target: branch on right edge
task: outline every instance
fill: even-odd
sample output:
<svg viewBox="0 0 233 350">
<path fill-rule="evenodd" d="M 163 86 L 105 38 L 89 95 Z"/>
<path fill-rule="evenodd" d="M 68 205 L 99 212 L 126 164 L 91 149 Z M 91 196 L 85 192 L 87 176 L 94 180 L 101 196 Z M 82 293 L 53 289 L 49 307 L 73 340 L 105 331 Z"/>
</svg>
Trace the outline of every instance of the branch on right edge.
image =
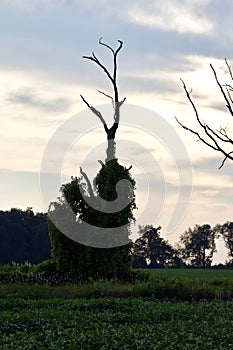
<svg viewBox="0 0 233 350">
<path fill-rule="evenodd" d="M 202 122 L 199 116 L 199 114 L 195 105 L 191 97 L 191 91 L 189 92 L 183 80 L 181 79 L 186 95 L 193 109 L 198 123 L 204 131 L 206 135 L 210 140 L 210 141 L 207 140 L 200 135 L 200 133 L 190 128 L 183 124 L 175 117 L 176 120 L 180 126 L 184 129 L 197 136 L 200 141 L 209 147 L 218 152 L 220 152 L 224 155 L 224 159 L 221 164 L 219 168 L 220 170 L 224 164 L 227 159 L 233 160 L 233 155 L 232 157 L 233 152 L 227 152 L 221 147 L 219 142 L 231 143 L 232 145 L 233 141 L 230 137 L 229 139 L 225 129 L 221 128 L 219 132 L 218 133 L 213 130 L 210 126 Z M 228 104 L 227 106 L 231 114 L 232 114 L 231 109 L 231 107 L 224 91 L 221 85 L 218 80 L 217 75 L 215 71 L 212 66 L 211 66 L 215 74 L 215 78 L 217 83 L 221 88 L 221 92 L 223 92 L 224 99 L 225 99 Z"/>
</svg>

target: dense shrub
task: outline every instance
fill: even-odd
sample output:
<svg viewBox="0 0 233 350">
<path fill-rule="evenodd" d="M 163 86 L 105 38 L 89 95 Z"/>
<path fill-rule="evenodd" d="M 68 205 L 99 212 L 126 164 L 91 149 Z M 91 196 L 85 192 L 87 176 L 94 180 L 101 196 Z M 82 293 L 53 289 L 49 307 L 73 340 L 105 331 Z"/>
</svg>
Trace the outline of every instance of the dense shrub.
<svg viewBox="0 0 233 350">
<path fill-rule="evenodd" d="M 106 213 L 105 210 L 97 211 L 87 204 L 85 200 L 85 186 L 81 181 L 81 179 L 73 178 L 71 182 L 64 185 L 61 187 L 62 197 L 58 203 L 52 203 L 50 215 L 55 219 L 60 217 L 60 211 L 68 204 L 64 202 L 64 197 L 78 218 L 76 225 L 76 231 L 83 233 L 84 228 L 81 222 L 85 222 L 94 227 L 106 228 L 106 239 L 108 239 L 108 231 L 113 227 L 122 227 L 120 234 L 128 244 L 112 248 L 94 248 L 90 243 L 90 246 L 83 245 L 70 239 L 60 232 L 53 222 L 49 219 L 49 234 L 51 242 L 52 252 L 52 258 L 56 265 L 56 271 L 63 274 L 68 273 L 80 280 L 97 279 L 101 278 L 126 280 L 131 279 L 131 252 L 132 244 L 129 239 L 130 231 L 130 223 L 134 220 L 132 211 L 136 208 L 134 192 L 135 182 L 130 175 L 129 170 L 119 164 L 117 160 L 113 159 L 102 166 L 102 167 L 96 178 L 96 199 L 100 197 L 107 201 L 113 201 L 117 198 L 116 185 L 120 180 L 125 179 L 129 181 L 131 185 L 127 187 L 127 197 L 130 203 L 121 210 L 114 213 Z M 84 232 L 88 235 L 90 232 Z"/>
</svg>

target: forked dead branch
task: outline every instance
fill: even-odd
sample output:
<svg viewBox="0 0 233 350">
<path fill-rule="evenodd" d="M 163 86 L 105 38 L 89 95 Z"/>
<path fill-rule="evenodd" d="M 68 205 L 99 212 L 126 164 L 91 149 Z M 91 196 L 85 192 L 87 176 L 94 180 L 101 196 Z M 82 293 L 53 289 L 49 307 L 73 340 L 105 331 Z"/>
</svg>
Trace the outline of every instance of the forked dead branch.
<svg viewBox="0 0 233 350">
<path fill-rule="evenodd" d="M 113 56 L 113 71 L 111 74 L 109 70 L 97 57 L 93 51 L 91 56 L 83 56 L 83 58 L 91 61 L 98 65 L 104 72 L 106 74 L 112 85 L 113 91 L 113 96 L 102 91 L 98 90 L 99 93 L 110 99 L 112 104 L 114 113 L 113 116 L 113 125 L 109 128 L 105 120 L 100 111 L 98 111 L 95 107 L 91 106 L 83 96 L 84 95 L 80 95 L 83 101 L 87 106 L 100 120 L 104 127 L 107 137 L 108 146 L 106 151 L 107 155 L 106 162 L 114 158 L 115 158 L 115 139 L 116 131 L 118 127 L 120 120 L 120 108 L 125 101 L 126 98 L 119 100 L 119 96 L 117 82 L 117 57 L 121 49 L 122 49 L 123 43 L 121 40 L 117 40 L 119 44 L 117 49 L 115 50 L 110 46 L 102 41 L 102 38 L 99 39 L 99 44 L 105 47 L 110 50 Z"/>
</svg>

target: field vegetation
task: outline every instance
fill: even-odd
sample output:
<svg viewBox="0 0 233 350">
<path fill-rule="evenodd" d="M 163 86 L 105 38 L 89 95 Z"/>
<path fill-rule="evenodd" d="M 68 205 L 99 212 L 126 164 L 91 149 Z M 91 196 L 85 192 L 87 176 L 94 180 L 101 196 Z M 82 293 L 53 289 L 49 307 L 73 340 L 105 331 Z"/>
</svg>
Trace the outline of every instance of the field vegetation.
<svg viewBox="0 0 233 350">
<path fill-rule="evenodd" d="M 150 269 L 145 271 L 137 270 L 131 272 L 135 279 L 127 283 L 114 280 L 103 280 L 95 281 L 90 279 L 86 282 L 74 281 L 69 280 L 69 276 L 52 276 L 38 265 L 24 264 L 12 264 L 0 267 L 0 349 L 9 349 L 125 349 L 233 349 L 232 335 L 233 319 L 233 270 L 197 269 Z"/>
<path fill-rule="evenodd" d="M 68 300 L 55 298 L 35 300 L 28 300 L 7 298 L 0 300 L 1 309 L 0 326 L 0 349 L 7 349 L 103 349 L 134 349 L 149 349 L 232 349 L 233 301 L 210 301 L 191 302 L 159 301 L 153 298 L 135 298 L 123 299 L 117 298 L 83 299 Z"/>
<path fill-rule="evenodd" d="M 49 273 L 41 272 L 39 267 L 28 264 L 14 264 L 12 268 L 8 265 L 0 267 L 0 298 L 11 296 L 17 298 L 30 298 L 34 299 L 43 298 L 91 298 L 114 297 L 126 298 L 133 297 L 155 298 L 161 300 L 174 299 L 183 301 L 214 300 L 212 299 L 231 300 L 233 297 L 233 270 L 227 269 L 220 270 L 212 269 L 162 269 L 136 270 L 132 270 L 131 277 L 131 281 L 127 282 L 116 280 L 95 280 L 89 279 L 85 282 L 76 281 L 68 275 L 50 275 Z"/>
</svg>

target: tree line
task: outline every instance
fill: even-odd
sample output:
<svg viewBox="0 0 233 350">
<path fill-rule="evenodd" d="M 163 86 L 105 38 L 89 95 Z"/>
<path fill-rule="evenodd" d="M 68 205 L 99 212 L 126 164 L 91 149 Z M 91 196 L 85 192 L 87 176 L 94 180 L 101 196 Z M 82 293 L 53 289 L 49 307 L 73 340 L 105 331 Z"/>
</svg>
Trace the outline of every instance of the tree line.
<svg viewBox="0 0 233 350">
<path fill-rule="evenodd" d="M 206 268 L 211 267 L 213 260 L 214 253 L 217 253 L 216 244 L 216 240 L 222 238 L 228 251 L 228 260 L 224 263 L 228 266 L 233 266 L 233 222 L 228 222 L 221 225 L 219 224 L 212 228 L 209 224 L 197 225 L 192 229 L 190 228 L 181 235 L 179 240 L 173 247 L 168 241 L 163 239 L 160 234 L 161 227 L 145 226 L 139 227 L 139 231 L 142 235 L 134 242 L 133 261 L 133 267 L 138 268 L 152 268 L 175 267 L 185 267 Z"/>
<path fill-rule="evenodd" d="M 34 213 L 31 207 L 23 210 L 17 208 L 13 208 L 8 211 L 0 211 L 0 263 L 1 265 L 13 262 L 22 263 L 26 261 L 36 264 L 50 258 L 50 242 L 48 234 L 47 218 L 47 214 L 43 213 Z"/>
<path fill-rule="evenodd" d="M 154 227 L 151 225 L 139 226 L 139 237 L 132 245 L 131 251 L 132 265 L 135 268 L 191 267 L 202 268 L 207 268 L 212 266 L 214 253 L 216 253 L 216 240 L 222 238 L 228 251 L 228 260 L 224 263 L 228 266 L 233 266 L 233 222 L 229 221 L 223 224 L 219 224 L 213 227 L 207 224 L 202 225 L 198 225 L 185 231 L 180 237 L 179 241 L 173 245 L 171 244 L 161 236 L 161 227 Z M 14 262 L 23 263 L 26 261 L 35 264 L 42 262 L 51 258 L 51 244 L 48 229 L 47 214 L 43 213 L 34 213 L 31 207 L 24 210 L 13 208 L 8 211 L 0 211 L 0 237 L 1 241 L 0 250 L 0 265 Z M 72 249 L 76 243 L 64 236 L 63 238 L 67 241 L 66 249 L 67 259 L 72 261 L 71 253 Z M 103 253 L 100 258 L 104 260 L 105 258 Z M 82 251 L 85 255 L 87 252 Z M 101 249 L 102 253 L 105 252 Z"/>
</svg>

